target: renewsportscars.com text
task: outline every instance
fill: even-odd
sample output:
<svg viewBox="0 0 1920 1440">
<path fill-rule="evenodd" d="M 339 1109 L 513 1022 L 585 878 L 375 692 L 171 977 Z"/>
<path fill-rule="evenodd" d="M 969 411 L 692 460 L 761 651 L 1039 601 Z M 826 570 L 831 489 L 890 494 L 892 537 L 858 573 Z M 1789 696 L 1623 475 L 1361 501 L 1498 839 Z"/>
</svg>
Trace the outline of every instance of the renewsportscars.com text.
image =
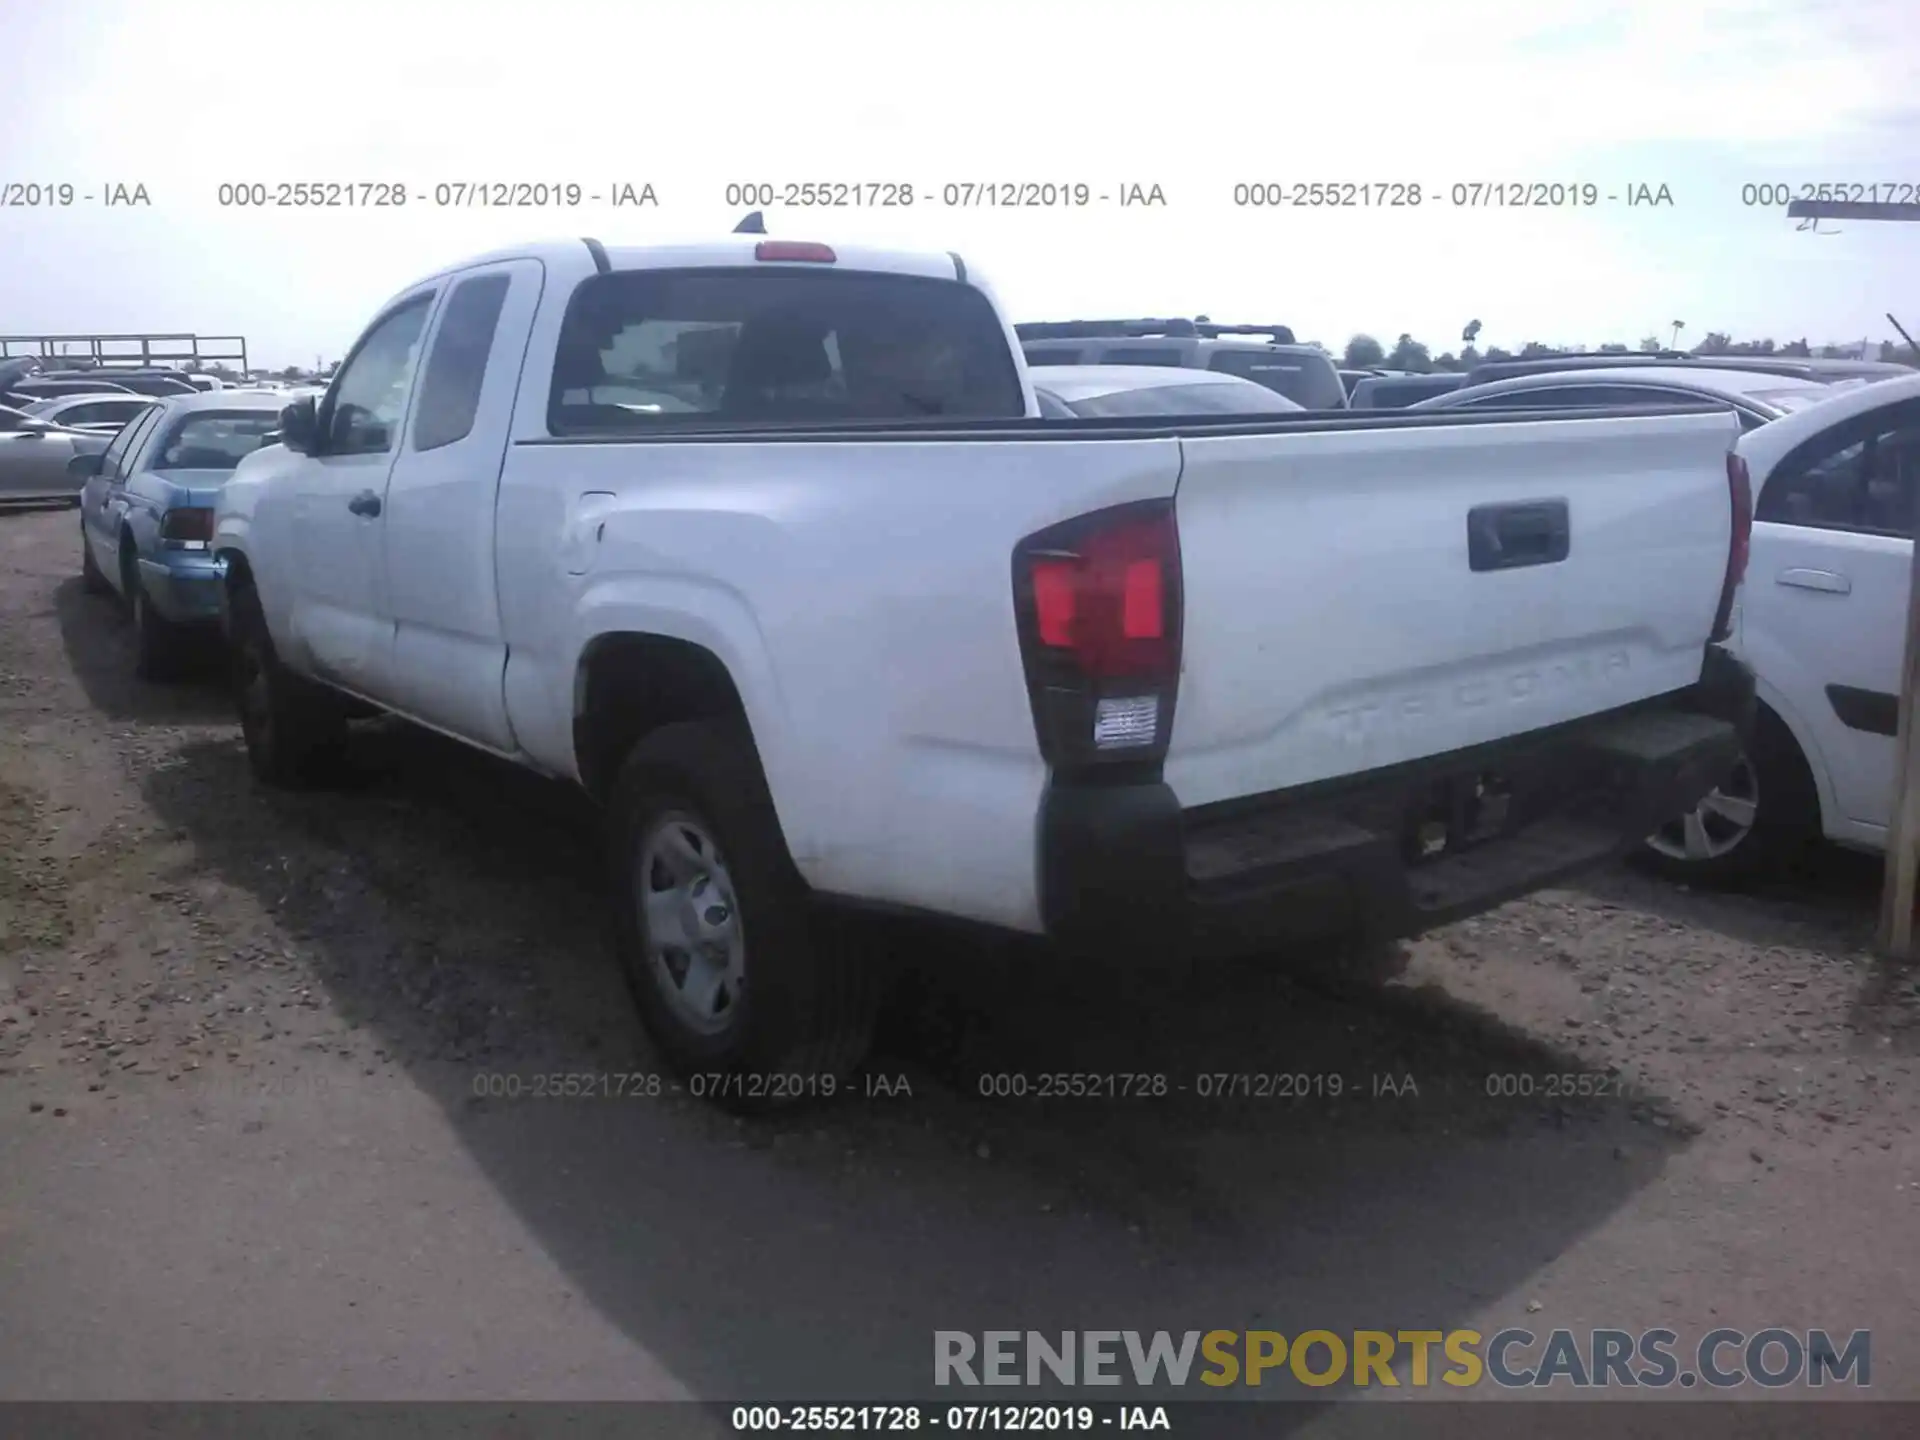
<svg viewBox="0 0 1920 1440">
<path fill-rule="evenodd" d="M 1750 1332 L 1716 1328 L 1687 1347 L 1673 1329 L 1532 1332 L 1514 1327 L 1487 1335 L 1471 1330 L 1306 1330 L 1290 1336 L 1277 1331 L 1137 1332 L 935 1331 L 935 1384 L 942 1386 L 1186 1386 L 1339 1385 L 1425 1388 L 1436 1385 L 1464 1388 L 1488 1382 L 1504 1388 L 1708 1387 L 1870 1385 L 1871 1331 L 1853 1330 L 1837 1343 L 1826 1330 L 1769 1327 Z"/>
</svg>

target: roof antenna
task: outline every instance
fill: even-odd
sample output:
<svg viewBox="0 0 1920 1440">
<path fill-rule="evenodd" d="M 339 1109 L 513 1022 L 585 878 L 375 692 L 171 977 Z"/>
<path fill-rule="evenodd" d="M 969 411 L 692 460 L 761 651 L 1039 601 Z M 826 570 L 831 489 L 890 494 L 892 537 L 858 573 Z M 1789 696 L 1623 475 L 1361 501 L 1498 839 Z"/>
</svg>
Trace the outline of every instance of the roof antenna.
<svg viewBox="0 0 1920 1440">
<path fill-rule="evenodd" d="M 757 210 L 745 216 L 734 228 L 732 233 L 741 234 L 766 234 L 762 211 Z"/>
</svg>

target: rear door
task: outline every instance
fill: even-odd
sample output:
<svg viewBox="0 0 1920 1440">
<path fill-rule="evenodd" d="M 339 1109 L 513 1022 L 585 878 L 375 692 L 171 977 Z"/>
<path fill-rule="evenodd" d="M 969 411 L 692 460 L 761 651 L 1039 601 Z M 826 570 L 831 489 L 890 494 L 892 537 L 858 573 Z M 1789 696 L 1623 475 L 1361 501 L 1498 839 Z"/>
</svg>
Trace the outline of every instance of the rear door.
<svg viewBox="0 0 1920 1440">
<path fill-rule="evenodd" d="M 502 693 L 506 651 L 494 575 L 495 504 L 525 351 L 545 276 L 540 261 L 527 259 L 466 271 L 453 281 L 433 325 L 407 436 L 388 480 L 383 526 L 386 602 L 395 627 L 392 703 L 407 713 L 495 750 L 511 751 L 515 744 Z"/>
<path fill-rule="evenodd" d="M 375 321 L 351 350 L 318 410 L 318 452 L 304 457 L 285 479 L 292 501 L 293 633 L 318 675 L 375 699 L 385 700 L 392 673 L 393 625 L 387 608 L 382 518 L 387 488 L 412 398 L 420 348 L 437 292 L 429 287 L 402 298 Z"/>
<path fill-rule="evenodd" d="M 83 533 L 93 547 L 96 564 L 117 585 L 121 579 L 118 557 L 119 536 L 126 508 L 124 484 L 134 455 L 161 420 L 162 407 L 150 403 L 145 412 L 121 429 L 104 452 L 99 470 L 85 482 L 81 494 Z"/>
<path fill-rule="evenodd" d="M 1703 412 L 1185 438 L 1176 505 L 1184 589 L 1183 668 L 1165 777 L 1187 807 L 1345 776 L 1567 722 L 1696 683 L 1720 595 L 1732 532 L 1725 457 L 1738 430 L 1730 414 Z"/>
<path fill-rule="evenodd" d="M 1887 826 L 1893 785 L 1899 684 L 1911 566 L 1916 488 L 1920 481 L 1920 401 L 1910 400 L 1866 412 L 1803 442 L 1765 476 L 1757 501 L 1752 557 L 1741 607 L 1741 637 L 1760 673 L 1783 694 L 1820 753 L 1840 816 L 1859 825 Z"/>
</svg>

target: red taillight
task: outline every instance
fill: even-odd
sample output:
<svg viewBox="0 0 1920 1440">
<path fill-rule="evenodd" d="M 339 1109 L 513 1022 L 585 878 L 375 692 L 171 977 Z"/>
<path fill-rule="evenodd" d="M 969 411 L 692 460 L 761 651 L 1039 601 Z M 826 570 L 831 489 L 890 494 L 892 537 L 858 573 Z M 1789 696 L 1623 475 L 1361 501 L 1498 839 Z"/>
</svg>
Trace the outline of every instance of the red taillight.
<svg viewBox="0 0 1920 1440">
<path fill-rule="evenodd" d="M 1731 632 L 1732 611 L 1736 596 L 1747 572 L 1751 550 L 1753 503 L 1749 470 L 1743 457 L 1730 451 L 1727 456 L 1726 467 L 1731 507 L 1732 529 L 1727 566 L 1711 639 L 1716 642 L 1727 639 Z"/>
<path fill-rule="evenodd" d="M 824 263 L 836 263 L 837 257 L 832 248 L 824 244 L 813 242 L 766 240 L 756 244 L 755 255 L 757 260 Z"/>
<path fill-rule="evenodd" d="M 1170 501 L 1121 506 L 1058 525 L 1025 540 L 1015 554 L 1015 603 L 1030 688 L 1043 749 L 1056 766 L 1092 760 L 1149 758 L 1165 752 L 1179 670 L 1181 599 L 1178 537 Z"/>
<path fill-rule="evenodd" d="M 178 541 L 211 541 L 214 529 L 214 512 L 211 508 L 183 507 L 166 511 L 159 526 L 162 539 Z"/>
</svg>

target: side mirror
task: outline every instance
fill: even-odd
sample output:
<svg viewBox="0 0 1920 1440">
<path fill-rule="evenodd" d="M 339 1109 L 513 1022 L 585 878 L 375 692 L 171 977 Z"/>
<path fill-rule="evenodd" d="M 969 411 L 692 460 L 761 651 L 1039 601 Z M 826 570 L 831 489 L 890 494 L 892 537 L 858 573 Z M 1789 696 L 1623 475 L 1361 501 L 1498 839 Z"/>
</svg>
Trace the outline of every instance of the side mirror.
<svg viewBox="0 0 1920 1440">
<path fill-rule="evenodd" d="M 43 438 L 56 428 L 44 421 L 33 418 L 25 418 L 20 423 L 18 433 L 27 438 Z"/>
<path fill-rule="evenodd" d="M 282 408 L 280 415 L 280 443 L 290 451 L 309 454 L 313 453 L 318 434 L 317 407 L 314 398 L 309 395 Z"/>
<path fill-rule="evenodd" d="M 96 476 L 101 472 L 104 452 L 76 454 L 69 459 L 66 466 L 67 473 L 74 478 L 82 480 Z"/>
</svg>

